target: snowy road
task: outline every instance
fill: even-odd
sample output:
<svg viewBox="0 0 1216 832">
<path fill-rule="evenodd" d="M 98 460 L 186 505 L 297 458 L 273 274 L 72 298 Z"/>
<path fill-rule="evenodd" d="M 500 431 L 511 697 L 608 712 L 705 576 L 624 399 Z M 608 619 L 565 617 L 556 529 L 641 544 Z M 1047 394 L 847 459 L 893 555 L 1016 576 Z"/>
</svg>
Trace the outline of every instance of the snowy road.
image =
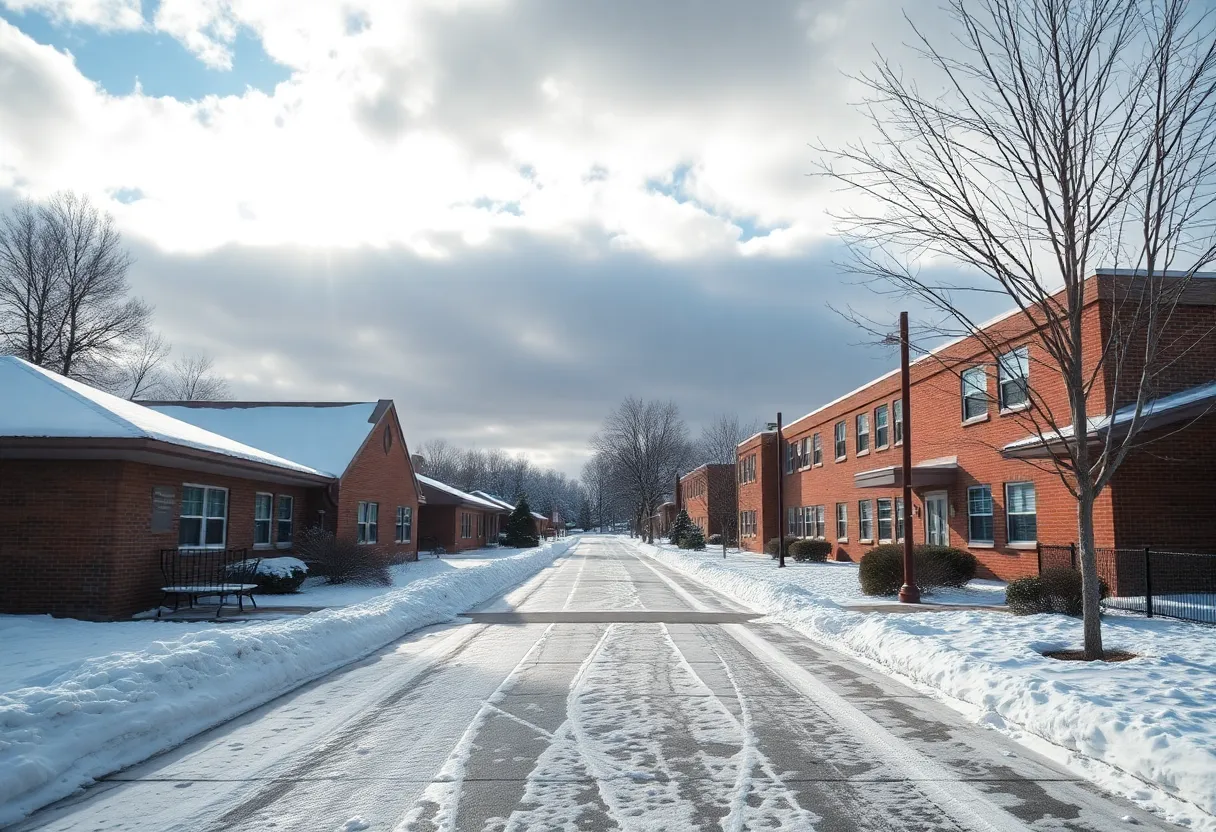
<svg viewBox="0 0 1216 832">
<path fill-rule="evenodd" d="M 945 706 L 757 616 L 610 538 L 591 537 L 525 585 L 474 612 L 469 623 L 429 629 L 32 816 L 19 830 L 595 830 L 768 829 L 863 830 L 1093 830 L 1174 828 L 1098 790 L 994 732 L 973 725 Z"/>
</svg>

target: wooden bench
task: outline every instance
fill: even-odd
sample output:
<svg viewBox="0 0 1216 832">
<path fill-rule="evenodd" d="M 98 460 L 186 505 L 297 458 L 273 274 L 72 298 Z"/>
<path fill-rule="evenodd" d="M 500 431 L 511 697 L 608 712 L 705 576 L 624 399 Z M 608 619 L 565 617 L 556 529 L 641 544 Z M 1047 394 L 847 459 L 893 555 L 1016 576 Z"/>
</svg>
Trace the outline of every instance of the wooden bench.
<svg viewBox="0 0 1216 832">
<path fill-rule="evenodd" d="M 172 596 L 174 613 L 179 609 L 181 600 L 185 597 L 191 610 L 199 598 L 216 596 L 220 599 L 215 613 L 218 619 L 228 596 L 236 596 L 239 611 L 243 612 L 243 599 L 248 596 L 253 607 L 257 608 L 253 593 L 257 589 L 256 576 L 260 558 L 248 559 L 244 549 L 179 549 L 160 550 L 161 571 L 164 583 L 161 587 L 163 595 L 156 617 L 160 617 L 166 601 Z"/>
</svg>

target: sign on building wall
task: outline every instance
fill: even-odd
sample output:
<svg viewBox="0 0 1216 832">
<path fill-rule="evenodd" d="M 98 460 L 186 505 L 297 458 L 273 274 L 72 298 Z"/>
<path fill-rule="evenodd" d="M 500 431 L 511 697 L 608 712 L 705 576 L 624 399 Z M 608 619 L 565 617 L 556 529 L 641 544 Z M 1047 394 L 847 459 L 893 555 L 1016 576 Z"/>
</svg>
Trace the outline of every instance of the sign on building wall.
<svg viewBox="0 0 1216 832">
<path fill-rule="evenodd" d="M 176 489 L 171 486 L 154 486 L 152 490 L 152 504 L 151 533 L 167 533 L 172 531 L 172 524 L 176 500 Z"/>
</svg>

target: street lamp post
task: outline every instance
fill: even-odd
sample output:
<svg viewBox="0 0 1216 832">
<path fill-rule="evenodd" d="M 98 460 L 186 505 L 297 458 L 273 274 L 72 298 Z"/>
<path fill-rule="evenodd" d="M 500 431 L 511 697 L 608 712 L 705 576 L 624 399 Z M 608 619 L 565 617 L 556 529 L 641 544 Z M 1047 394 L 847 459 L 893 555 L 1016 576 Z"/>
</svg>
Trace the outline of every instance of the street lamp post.
<svg viewBox="0 0 1216 832">
<path fill-rule="evenodd" d="M 903 503 L 902 508 L 904 532 L 903 551 L 904 582 L 898 594 L 899 601 L 905 603 L 920 603 L 920 592 L 916 583 L 913 541 L 912 512 L 912 482 L 910 372 L 908 312 L 900 312 L 901 387 L 902 407 L 902 483 Z"/>
<path fill-rule="evenodd" d="M 784 447 L 782 423 L 782 413 L 778 411 L 776 425 L 776 454 L 777 458 L 776 465 L 777 484 L 776 489 L 776 502 L 777 510 L 776 514 L 778 537 L 778 568 L 785 568 L 785 534 L 782 528 L 784 512 L 783 496 L 784 460 Z"/>
</svg>

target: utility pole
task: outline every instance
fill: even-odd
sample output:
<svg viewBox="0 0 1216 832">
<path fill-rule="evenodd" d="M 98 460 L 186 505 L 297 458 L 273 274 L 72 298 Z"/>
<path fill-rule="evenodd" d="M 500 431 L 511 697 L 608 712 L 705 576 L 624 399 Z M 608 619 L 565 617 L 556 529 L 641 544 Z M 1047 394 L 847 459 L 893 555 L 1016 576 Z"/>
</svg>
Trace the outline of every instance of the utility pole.
<svg viewBox="0 0 1216 832">
<path fill-rule="evenodd" d="M 783 491 L 784 467 L 784 447 L 782 421 L 782 412 L 777 412 L 776 428 L 777 446 L 776 450 L 777 462 L 776 467 L 777 482 L 776 491 L 778 543 L 778 568 L 785 568 L 785 543 L 784 520 Z"/>
<path fill-rule="evenodd" d="M 908 312 L 900 312 L 901 387 L 902 407 L 902 483 L 903 503 L 902 508 L 904 531 L 903 554 L 904 582 L 897 596 L 902 603 L 920 603 L 920 592 L 916 583 L 913 538 L 912 513 L 912 476 L 910 378 L 909 335 Z"/>
</svg>

